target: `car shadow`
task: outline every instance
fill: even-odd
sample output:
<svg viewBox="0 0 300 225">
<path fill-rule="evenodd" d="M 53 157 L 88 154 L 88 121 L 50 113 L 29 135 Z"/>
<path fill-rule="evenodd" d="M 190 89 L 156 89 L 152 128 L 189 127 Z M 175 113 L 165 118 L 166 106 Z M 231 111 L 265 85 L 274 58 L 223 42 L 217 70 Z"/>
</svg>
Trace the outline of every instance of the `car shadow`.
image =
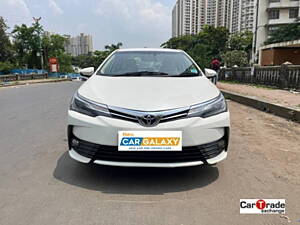
<svg viewBox="0 0 300 225">
<path fill-rule="evenodd" d="M 101 166 L 93 164 L 88 164 L 88 165 L 79 163 L 69 157 L 68 152 L 65 152 L 58 160 L 53 175 L 56 179 L 68 184 L 87 189 L 99 191 L 104 193 L 117 194 L 137 194 L 160 195 L 166 193 L 178 192 L 190 190 L 206 186 L 217 180 L 219 176 L 219 172 L 217 167 L 204 166 L 185 168 L 164 169 L 162 168 L 133 168 L 115 167 Z"/>
</svg>

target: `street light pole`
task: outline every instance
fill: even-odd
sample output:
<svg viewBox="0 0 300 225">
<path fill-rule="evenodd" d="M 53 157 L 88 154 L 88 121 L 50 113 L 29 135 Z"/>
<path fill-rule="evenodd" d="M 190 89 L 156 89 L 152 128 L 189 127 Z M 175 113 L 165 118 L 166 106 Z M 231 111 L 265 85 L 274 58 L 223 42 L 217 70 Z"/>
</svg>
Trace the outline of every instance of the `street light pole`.
<svg viewBox="0 0 300 225">
<path fill-rule="evenodd" d="M 259 12 L 259 4 L 260 4 L 259 0 L 256 0 L 256 14 L 255 29 L 253 44 L 252 59 L 253 63 L 255 63 L 257 59 L 256 60 L 257 46 L 257 36 L 258 28 L 259 28 L 258 26 L 259 22 L 258 24 L 259 14 L 258 16 Z"/>
<path fill-rule="evenodd" d="M 39 40 L 40 38 L 39 43 L 40 52 L 41 62 L 41 67 L 42 71 L 44 69 L 43 64 L 44 66 L 43 57 L 42 43 L 42 39 L 41 37 L 40 30 L 38 34 L 39 36 Z M 35 23 L 39 24 L 39 22 L 41 19 L 41 17 L 37 18 L 33 17 L 33 19 L 35 22 Z"/>
</svg>

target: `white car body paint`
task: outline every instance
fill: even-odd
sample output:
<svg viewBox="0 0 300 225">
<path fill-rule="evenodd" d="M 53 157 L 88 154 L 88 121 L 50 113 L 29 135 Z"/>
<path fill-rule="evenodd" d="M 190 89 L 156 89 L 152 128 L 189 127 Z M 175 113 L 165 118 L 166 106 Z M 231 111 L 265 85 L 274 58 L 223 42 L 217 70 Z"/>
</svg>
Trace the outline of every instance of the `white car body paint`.
<svg viewBox="0 0 300 225">
<path fill-rule="evenodd" d="M 111 106 L 134 110 L 149 112 L 175 109 L 183 107 L 188 107 L 214 99 L 220 95 L 220 91 L 206 78 L 202 72 L 202 76 L 188 77 L 116 77 L 96 75 L 98 71 L 105 63 L 110 55 L 100 66 L 90 78 L 79 88 L 78 94 L 91 101 Z M 92 117 L 69 109 L 68 114 L 68 125 L 72 127 L 72 135 L 81 140 L 96 144 L 107 146 L 118 146 L 118 131 L 134 131 L 138 130 L 161 131 L 182 131 L 182 139 L 183 147 L 188 147 L 197 146 L 217 141 L 224 137 L 226 129 L 230 127 L 230 117 L 228 111 L 206 118 L 197 117 L 180 119 L 164 123 L 160 123 L 154 127 L 144 127 L 137 123 L 119 119 L 102 116 Z M 204 161 L 162 163 L 148 162 L 122 162 L 106 160 L 94 160 L 94 163 L 103 165 L 116 166 L 145 167 L 181 167 L 201 165 L 205 163 L 214 164 L 224 160 L 227 156 L 227 151 L 223 151 L 217 156 Z M 79 154 L 72 148 L 70 148 L 69 155 L 74 159 L 83 163 L 88 163 L 92 160 Z M 134 51 L 142 51 L 183 52 L 179 50 L 159 49 L 131 49 L 127 50 L 118 50 L 119 52 Z"/>
</svg>

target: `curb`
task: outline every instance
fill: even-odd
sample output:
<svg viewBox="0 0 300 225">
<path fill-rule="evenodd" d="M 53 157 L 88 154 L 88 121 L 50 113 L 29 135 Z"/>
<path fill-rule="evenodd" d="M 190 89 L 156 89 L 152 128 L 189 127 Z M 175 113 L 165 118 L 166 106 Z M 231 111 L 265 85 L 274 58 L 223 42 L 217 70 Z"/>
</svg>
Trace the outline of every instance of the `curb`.
<svg viewBox="0 0 300 225">
<path fill-rule="evenodd" d="M 300 123 L 300 110 L 299 110 L 292 108 L 282 106 L 277 104 L 271 103 L 258 99 L 251 97 L 246 96 L 222 90 L 221 91 L 225 97 L 241 104 L 249 106 L 265 112 L 267 112 L 283 118 L 287 119 Z"/>
<path fill-rule="evenodd" d="M 66 78 L 68 79 L 52 80 L 47 80 L 35 82 L 22 83 L 18 84 L 4 85 L 0 85 L 0 88 L 10 87 L 19 86 L 30 85 L 34 84 L 49 83 L 54 83 L 68 81 L 72 81 L 72 79 Z M 28 81 L 30 81 L 29 79 Z"/>
</svg>

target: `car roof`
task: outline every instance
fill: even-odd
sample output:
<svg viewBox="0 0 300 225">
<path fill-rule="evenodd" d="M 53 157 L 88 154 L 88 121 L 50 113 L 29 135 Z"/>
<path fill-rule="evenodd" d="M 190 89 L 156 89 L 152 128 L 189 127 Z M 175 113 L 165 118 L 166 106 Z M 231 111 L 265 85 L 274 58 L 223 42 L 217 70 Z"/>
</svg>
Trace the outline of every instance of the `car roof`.
<svg viewBox="0 0 300 225">
<path fill-rule="evenodd" d="M 150 52 L 154 51 L 157 52 L 182 52 L 182 50 L 175 49 L 161 48 L 128 48 L 126 49 L 118 49 L 117 52 L 135 52 L 139 51 L 144 52 Z"/>
</svg>

